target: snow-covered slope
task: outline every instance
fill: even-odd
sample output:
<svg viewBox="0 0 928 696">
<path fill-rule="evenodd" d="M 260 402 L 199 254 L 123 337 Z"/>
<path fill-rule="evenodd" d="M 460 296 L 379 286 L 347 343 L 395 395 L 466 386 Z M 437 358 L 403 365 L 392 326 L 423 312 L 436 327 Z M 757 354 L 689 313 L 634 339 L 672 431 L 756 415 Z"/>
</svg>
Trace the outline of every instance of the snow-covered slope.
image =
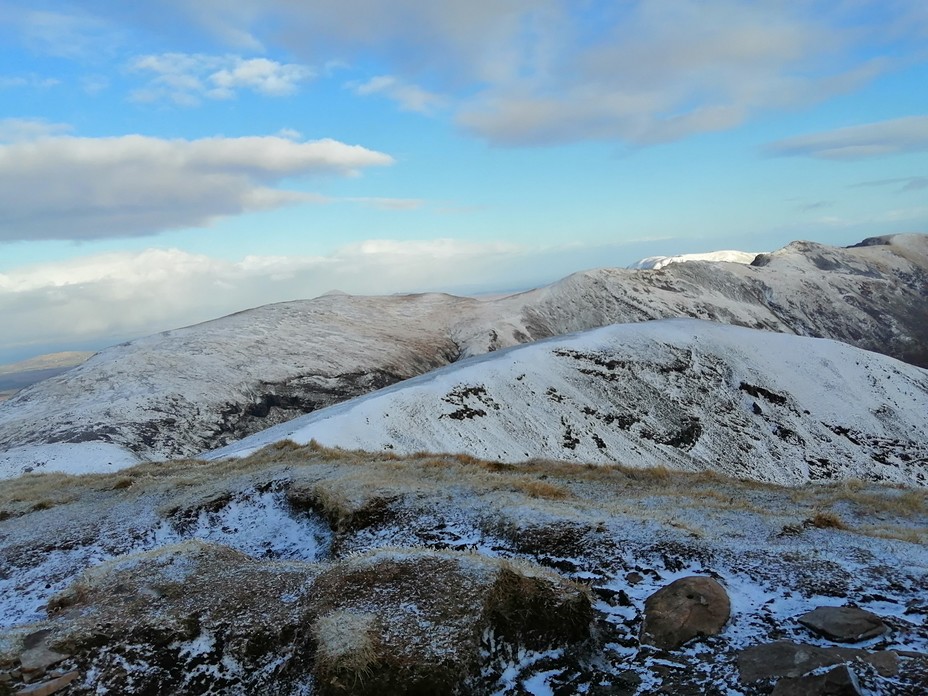
<svg viewBox="0 0 928 696">
<path fill-rule="evenodd" d="M 723 250 L 713 252 L 688 254 L 668 256 L 650 256 L 633 263 L 627 268 L 642 270 L 657 270 L 673 263 L 680 263 L 694 261 L 721 262 L 750 264 L 759 254 L 734 250 Z"/>
<path fill-rule="evenodd" d="M 9 472 L 46 462 L 45 444 L 104 442 L 145 459 L 185 456 L 224 445 L 291 418 L 455 362 L 459 359 L 535 340 L 612 324 L 673 317 L 692 317 L 786 333 L 831 338 L 928 366 L 928 236 L 908 235 L 870 240 L 866 245 L 844 250 L 800 241 L 772 254 L 759 256 L 752 265 L 696 262 L 673 264 L 659 270 L 601 269 L 574 274 L 550 286 L 508 297 L 484 301 L 438 294 L 382 297 L 331 296 L 266 306 L 188 328 L 170 331 L 107 349 L 72 371 L 30 387 L 0 406 L 0 452 L 16 449 L 15 461 L 7 459 Z M 113 453 L 103 448 L 104 460 L 83 460 L 81 465 L 107 469 Z"/>
<path fill-rule="evenodd" d="M 419 451 L 465 453 L 494 460 L 509 461 L 543 458 L 649 466 L 665 465 L 691 470 L 710 469 L 739 477 L 789 484 L 848 477 L 928 486 L 928 371 L 830 340 L 804 338 L 685 319 L 612 326 L 482 356 L 303 417 L 211 453 L 210 458 L 248 454 L 265 445 L 288 437 L 303 445 L 313 439 L 323 445 L 407 454 Z"/>
</svg>

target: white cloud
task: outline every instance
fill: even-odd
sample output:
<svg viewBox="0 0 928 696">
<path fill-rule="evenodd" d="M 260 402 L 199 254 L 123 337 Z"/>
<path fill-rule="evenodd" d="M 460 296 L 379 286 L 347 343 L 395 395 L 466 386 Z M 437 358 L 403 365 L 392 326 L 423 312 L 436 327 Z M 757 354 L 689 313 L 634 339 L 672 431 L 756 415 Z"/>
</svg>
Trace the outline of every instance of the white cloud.
<svg viewBox="0 0 928 696">
<path fill-rule="evenodd" d="M 329 200 L 317 195 L 273 188 L 283 178 L 319 175 L 355 175 L 365 168 L 392 164 L 392 158 L 382 153 L 328 139 L 300 142 L 272 136 L 186 140 L 167 140 L 137 135 L 103 138 L 84 138 L 55 135 L 55 126 L 25 122 L 0 122 L 0 137 L 7 130 L 9 143 L 0 145 L 0 241 L 48 239 L 84 239 L 141 236 L 175 228 L 203 226 L 220 217 L 299 202 Z M 23 139 L 31 127 L 37 139 Z"/>
<path fill-rule="evenodd" d="M 383 75 L 374 77 L 364 83 L 351 83 L 347 85 L 357 94 L 361 96 L 380 94 L 398 103 L 402 110 L 431 115 L 446 104 L 446 98 L 430 92 L 416 85 L 407 83 L 393 75 Z"/>
<path fill-rule="evenodd" d="M 843 128 L 785 139 L 770 144 L 767 149 L 771 154 L 783 156 L 803 156 L 834 160 L 853 160 L 928 150 L 928 116 L 912 116 Z"/>
<path fill-rule="evenodd" d="M 182 106 L 194 106 L 200 103 L 201 98 L 220 99 L 234 98 L 240 90 L 245 89 L 266 96 L 280 97 L 296 93 L 300 84 L 315 77 L 315 72 L 307 66 L 298 64 L 284 64 L 264 58 L 254 58 L 246 59 L 239 56 L 218 56 L 202 54 L 167 53 L 163 54 L 138 56 L 130 62 L 130 69 L 136 72 L 155 75 L 145 87 L 135 90 L 131 95 L 134 100 L 144 102 L 168 100 Z"/>
</svg>

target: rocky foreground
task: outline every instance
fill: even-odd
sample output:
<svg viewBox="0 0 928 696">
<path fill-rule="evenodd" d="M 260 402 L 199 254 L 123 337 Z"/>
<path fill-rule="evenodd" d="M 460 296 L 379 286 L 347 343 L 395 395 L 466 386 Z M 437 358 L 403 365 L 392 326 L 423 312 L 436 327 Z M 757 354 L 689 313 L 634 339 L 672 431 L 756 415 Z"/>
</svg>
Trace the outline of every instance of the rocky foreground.
<svg viewBox="0 0 928 696">
<path fill-rule="evenodd" d="M 789 489 L 714 475 L 536 461 L 513 465 L 440 455 L 388 456 L 279 443 L 244 460 L 148 464 L 106 476 L 31 475 L 5 483 L 0 496 L 0 692 L 26 693 L 533 694 L 923 694 L 928 686 L 928 498 L 924 491 L 857 482 Z"/>
</svg>

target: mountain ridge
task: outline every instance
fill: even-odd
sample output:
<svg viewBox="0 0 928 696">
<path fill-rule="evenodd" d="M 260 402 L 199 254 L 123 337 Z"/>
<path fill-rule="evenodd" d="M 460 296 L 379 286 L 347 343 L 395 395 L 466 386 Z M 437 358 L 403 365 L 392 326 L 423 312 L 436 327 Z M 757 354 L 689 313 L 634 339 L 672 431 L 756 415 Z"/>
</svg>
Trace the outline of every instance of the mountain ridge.
<svg viewBox="0 0 928 696">
<path fill-rule="evenodd" d="M 756 259 L 753 265 L 693 261 L 655 270 L 597 269 L 575 273 L 551 285 L 501 298 L 481 300 L 438 293 L 387 297 L 331 296 L 264 306 L 186 328 L 164 332 L 104 350 L 74 370 L 28 388 L 0 407 L 0 451 L 58 444 L 99 443 L 144 460 L 188 456 L 225 445 L 286 420 L 469 357 L 528 342 L 612 324 L 682 316 L 784 333 L 835 339 L 925 366 L 928 356 L 928 235 L 896 235 L 844 249 L 802 241 Z"/>
</svg>

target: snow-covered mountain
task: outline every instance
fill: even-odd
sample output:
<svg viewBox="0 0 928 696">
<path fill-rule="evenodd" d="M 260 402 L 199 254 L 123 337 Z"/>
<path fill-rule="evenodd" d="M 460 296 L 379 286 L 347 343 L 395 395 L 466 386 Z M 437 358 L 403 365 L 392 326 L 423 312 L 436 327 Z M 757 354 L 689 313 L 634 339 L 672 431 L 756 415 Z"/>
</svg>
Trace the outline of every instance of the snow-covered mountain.
<svg viewBox="0 0 928 696">
<path fill-rule="evenodd" d="M 760 254 L 733 250 L 720 250 L 720 251 L 667 256 L 652 256 L 644 258 L 632 264 L 627 268 L 643 270 L 657 270 L 673 263 L 681 263 L 693 261 L 726 262 L 733 263 L 750 264 Z"/>
<path fill-rule="evenodd" d="M 225 445 L 291 418 L 447 365 L 460 359 L 527 342 L 612 324 L 673 317 L 691 317 L 784 333 L 831 338 L 924 366 L 928 361 L 928 237 L 918 234 L 873 239 L 852 248 L 835 248 L 799 241 L 771 254 L 759 255 L 750 265 L 696 261 L 672 264 L 658 270 L 601 269 L 577 273 L 547 287 L 490 301 L 436 294 L 381 297 L 330 296 L 261 307 L 188 328 L 170 331 L 107 349 L 72 371 L 30 387 L 0 406 L 0 465 L 10 475 L 48 462 L 49 445 L 78 444 L 88 453 L 83 464 L 100 468 L 132 458 L 152 459 L 190 455 Z"/>
<path fill-rule="evenodd" d="M 612 326 L 481 356 L 283 424 L 211 453 L 208 458 L 247 454 L 286 437 L 302 445 L 312 440 L 326 446 L 410 454 L 421 451 L 463 453 L 485 459 L 515 461 L 541 458 L 718 471 L 731 476 L 787 484 L 826 479 L 856 478 L 928 486 L 928 371 L 834 341 L 778 334 L 687 319 Z"/>
</svg>

